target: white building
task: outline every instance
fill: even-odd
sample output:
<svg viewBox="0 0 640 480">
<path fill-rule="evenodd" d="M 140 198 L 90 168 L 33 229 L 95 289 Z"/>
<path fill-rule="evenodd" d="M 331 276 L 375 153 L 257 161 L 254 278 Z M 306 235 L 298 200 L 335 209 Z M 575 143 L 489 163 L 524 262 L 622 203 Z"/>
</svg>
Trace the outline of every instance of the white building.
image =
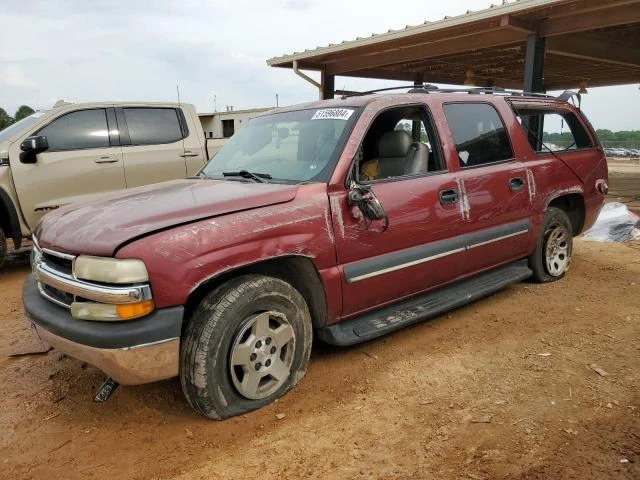
<svg viewBox="0 0 640 480">
<path fill-rule="evenodd" d="M 234 111 L 232 107 L 228 107 L 227 111 L 208 113 L 198 113 L 205 135 L 207 139 L 222 139 L 231 137 L 237 131 L 244 126 L 247 121 L 258 114 L 271 110 L 271 108 L 260 108 Z"/>
</svg>

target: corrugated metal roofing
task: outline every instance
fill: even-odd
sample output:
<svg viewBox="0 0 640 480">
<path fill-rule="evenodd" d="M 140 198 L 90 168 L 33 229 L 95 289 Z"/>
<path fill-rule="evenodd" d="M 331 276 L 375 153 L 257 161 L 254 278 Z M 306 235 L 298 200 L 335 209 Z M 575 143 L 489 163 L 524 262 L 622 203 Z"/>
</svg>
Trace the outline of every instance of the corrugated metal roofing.
<svg viewBox="0 0 640 480">
<path fill-rule="evenodd" d="M 374 33 L 368 37 L 358 37 L 353 40 L 345 40 L 338 44 L 330 44 L 287 54 L 266 60 L 268 65 L 275 66 L 295 60 L 301 60 L 310 56 L 337 52 L 345 49 L 368 45 L 418 34 L 437 30 L 507 14 L 521 13 L 529 9 L 566 2 L 566 0 L 515 0 L 511 1 L 503 0 L 500 5 L 491 4 L 488 8 L 476 11 L 467 10 L 465 14 L 454 16 L 445 16 L 442 20 L 430 21 L 425 21 L 421 24 L 415 25 L 408 25 L 402 29 L 391 29 L 383 33 Z"/>
</svg>

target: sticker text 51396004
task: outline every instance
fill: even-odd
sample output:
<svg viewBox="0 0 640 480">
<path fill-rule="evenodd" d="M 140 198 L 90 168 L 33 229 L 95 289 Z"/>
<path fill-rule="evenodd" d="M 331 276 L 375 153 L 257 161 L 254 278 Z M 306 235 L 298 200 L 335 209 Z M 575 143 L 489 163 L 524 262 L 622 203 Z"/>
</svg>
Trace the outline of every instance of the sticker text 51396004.
<svg viewBox="0 0 640 480">
<path fill-rule="evenodd" d="M 330 109 L 322 109 L 315 112 L 311 119 L 312 120 L 328 119 L 335 120 L 348 120 L 353 113 L 355 111 L 351 109 L 333 108 Z"/>
</svg>

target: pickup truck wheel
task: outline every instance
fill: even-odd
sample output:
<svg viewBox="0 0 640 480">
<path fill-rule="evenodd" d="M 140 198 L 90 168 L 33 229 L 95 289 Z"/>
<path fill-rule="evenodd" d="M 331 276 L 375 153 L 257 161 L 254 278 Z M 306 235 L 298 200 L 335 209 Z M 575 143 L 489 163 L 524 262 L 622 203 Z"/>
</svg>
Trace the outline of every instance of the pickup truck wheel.
<svg viewBox="0 0 640 480">
<path fill-rule="evenodd" d="M 8 250 L 6 237 L 4 232 L 2 228 L 0 228 L 0 268 L 2 268 L 7 258 L 7 254 Z"/>
<path fill-rule="evenodd" d="M 180 356 L 180 376 L 183 391 L 190 405 L 201 414 L 213 419 L 222 419 L 252 411 L 268 404 L 288 391 L 304 376 L 309 361 L 312 339 L 312 325 L 309 310 L 301 294 L 289 284 L 277 278 L 255 275 L 247 275 L 235 279 L 219 287 L 206 296 L 196 309 L 183 335 Z"/>
<path fill-rule="evenodd" d="M 542 232 L 534 252 L 529 258 L 529 265 L 533 272 L 533 279 L 541 283 L 559 280 L 564 276 L 569 267 L 571 260 L 573 235 L 570 221 L 567 215 L 563 210 L 550 206 L 545 213 Z"/>
</svg>

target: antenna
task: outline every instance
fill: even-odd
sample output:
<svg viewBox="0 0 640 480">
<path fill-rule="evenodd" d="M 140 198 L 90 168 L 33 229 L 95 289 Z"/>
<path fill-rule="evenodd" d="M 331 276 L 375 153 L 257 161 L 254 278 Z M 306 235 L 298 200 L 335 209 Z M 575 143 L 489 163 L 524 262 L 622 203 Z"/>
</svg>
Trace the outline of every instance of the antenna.
<svg viewBox="0 0 640 480">
<path fill-rule="evenodd" d="M 214 112 L 217 112 L 217 99 L 215 93 L 214 96 Z"/>
<path fill-rule="evenodd" d="M 275 94 L 276 102 L 276 107 L 279 107 L 279 98 L 278 93 Z"/>
</svg>

